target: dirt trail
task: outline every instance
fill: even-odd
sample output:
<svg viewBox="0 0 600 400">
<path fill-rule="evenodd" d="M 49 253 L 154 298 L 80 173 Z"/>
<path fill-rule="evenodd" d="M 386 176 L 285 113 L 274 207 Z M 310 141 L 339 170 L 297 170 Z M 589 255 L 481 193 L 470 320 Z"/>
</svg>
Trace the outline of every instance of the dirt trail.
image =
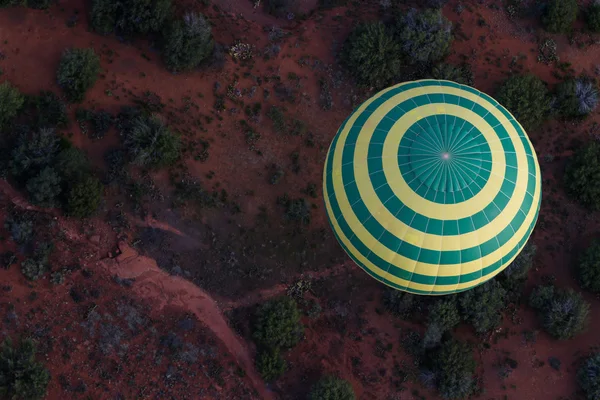
<svg viewBox="0 0 600 400">
<path fill-rule="evenodd" d="M 273 393 L 269 392 L 255 370 L 250 354 L 240 338 L 234 333 L 227 323 L 215 301 L 207 294 L 192 283 L 178 276 L 172 276 L 160 269 L 154 260 L 146 257 L 140 256 L 124 242 L 119 244 L 121 254 L 115 259 L 102 260 L 103 267 L 110 273 L 125 279 L 135 278 L 135 283 L 131 289 L 139 296 L 153 302 L 154 309 L 159 311 L 168 306 L 177 306 L 195 314 L 197 318 L 216 334 L 225 345 L 230 353 L 236 358 L 251 380 L 261 399 L 275 399 Z"/>
</svg>

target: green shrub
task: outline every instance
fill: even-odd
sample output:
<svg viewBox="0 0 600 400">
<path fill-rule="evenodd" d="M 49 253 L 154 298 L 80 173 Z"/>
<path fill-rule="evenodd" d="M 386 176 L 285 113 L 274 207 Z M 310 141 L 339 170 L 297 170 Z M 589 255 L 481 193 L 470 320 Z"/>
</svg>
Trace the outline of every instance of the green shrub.
<svg viewBox="0 0 600 400">
<path fill-rule="evenodd" d="M 189 13 L 184 16 L 183 20 L 173 20 L 166 28 L 163 36 L 163 56 L 168 69 L 175 72 L 192 69 L 196 67 L 211 55 L 214 47 L 214 41 L 212 36 L 211 25 L 202 14 L 193 13 Z"/>
<path fill-rule="evenodd" d="M 276 348 L 277 349 L 266 349 L 260 352 L 258 355 L 256 363 L 258 372 L 267 383 L 275 380 L 284 374 L 286 369 L 286 365 L 285 360 L 281 357 L 280 350 Z"/>
<path fill-rule="evenodd" d="M 22 245 L 28 243 L 32 239 L 34 234 L 33 227 L 33 222 L 29 215 L 24 213 L 12 213 L 7 216 L 5 223 L 5 227 L 9 232 L 14 241 L 18 244 Z"/>
<path fill-rule="evenodd" d="M 374 23 L 362 24 L 357 27 L 350 33 L 343 47 L 341 55 L 341 61 L 354 77 L 359 84 L 373 86 L 378 88 L 386 85 L 399 75 L 401 66 L 400 57 L 400 47 L 389 30 L 381 23 Z"/>
<path fill-rule="evenodd" d="M 397 19 L 396 26 L 397 35 L 405 61 L 411 64 L 432 64 L 444 58 L 448 54 L 453 39 L 451 31 L 452 26 L 449 20 L 445 18 L 440 9 L 427 9 L 423 11 L 419 11 L 413 8 Z"/>
<path fill-rule="evenodd" d="M 533 260 L 536 253 L 537 248 L 534 243 L 528 242 L 509 266 L 498 276 L 498 280 L 506 291 L 508 301 L 515 302 L 519 301 L 523 293 L 523 288 L 529 272 L 533 264 Z"/>
<path fill-rule="evenodd" d="M 53 168 L 49 167 L 45 167 L 35 176 L 27 181 L 26 188 L 29 193 L 30 200 L 33 204 L 45 207 L 53 207 L 57 205 L 57 199 L 61 192 L 61 178 Z"/>
<path fill-rule="evenodd" d="M 586 14 L 586 19 L 587 25 L 590 31 L 595 32 L 600 32 L 600 3 L 594 1 L 588 8 Z"/>
<path fill-rule="evenodd" d="M 577 267 L 577 272 L 578 278 L 582 287 L 598 294 L 600 293 L 600 241 L 595 239 L 592 243 L 584 252 L 580 257 Z"/>
<path fill-rule="evenodd" d="M 22 262 L 21 267 L 21 271 L 26 278 L 31 281 L 34 281 L 41 278 L 47 271 L 47 265 L 40 261 L 33 258 L 27 258 Z"/>
<path fill-rule="evenodd" d="M 55 0 L 25 0 L 27 6 L 30 8 L 43 10 L 48 8 L 55 3 Z"/>
<path fill-rule="evenodd" d="M 596 353 L 586 359 L 577 372 L 577 380 L 580 387 L 586 396 L 587 400 L 596 400 L 600 398 L 600 353 Z"/>
<path fill-rule="evenodd" d="M 547 89 L 543 81 L 533 75 L 513 75 L 502 86 L 497 95 L 498 102 L 508 109 L 526 130 L 532 130 L 540 126 L 548 116 L 550 109 L 550 100 Z"/>
<path fill-rule="evenodd" d="M 545 29 L 553 33 L 562 33 L 569 32 L 572 28 L 572 26 L 577 17 L 578 11 L 578 7 L 577 0 L 549 0 L 545 14 L 542 19 Z"/>
<path fill-rule="evenodd" d="M 0 8 L 3 8 L 17 5 L 21 5 L 23 4 L 23 0 L 0 0 Z"/>
<path fill-rule="evenodd" d="M 36 361 L 36 344 L 30 339 L 24 339 L 16 347 L 10 339 L 6 339 L 1 346 L 0 355 L 0 397 L 8 399 L 18 399 L 35 400 L 44 398 L 50 378 L 50 374 L 42 363 Z"/>
<path fill-rule="evenodd" d="M 575 292 L 570 288 L 566 290 L 556 288 L 553 286 L 538 286 L 531 294 L 529 304 L 538 311 L 538 316 L 545 330 L 554 337 L 558 339 L 568 339 L 573 337 L 584 330 L 588 320 L 589 312 L 589 304 L 582 298 L 580 294 Z"/>
<path fill-rule="evenodd" d="M 440 347 L 430 350 L 427 355 L 426 366 L 428 370 L 432 373 L 433 382 L 442 396 L 448 399 L 460 399 L 467 398 L 474 392 L 476 385 L 474 376 L 476 365 L 471 348 L 466 344 L 454 340 L 450 340 L 443 343 Z"/>
<path fill-rule="evenodd" d="M 100 60 L 92 48 L 84 49 L 76 48 L 74 49 L 68 49 L 63 53 L 57 73 L 57 78 L 59 86 L 63 89 L 68 100 L 73 103 L 79 103 L 84 100 L 86 92 L 95 85 L 100 69 Z"/>
<path fill-rule="evenodd" d="M 124 139 L 124 143 L 134 163 L 145 167 L 156 168 L 172 165 L 179 157 L 181 145 L 179 137 L 171 132 L 169 128 L 165 125 L 159 117 L 154 116 L 152 117 L 139 117 L 132 121 L 131 129 Z"/>
<path fill-rule="evenodd" d="M 304 327 L 300 321 L 301 315 L 296 303 L 292 298 L 286 297 L 281 297 L 267 302 L 260 307 L 257 312 L 253 335 L 254 340 L 260 345 L 270 349 L 281 348 L 291 348 L 300 340 L 303 334 Z"/>
<path fill-rule="evenodd" d="M 382 297 L 383 304 L 387 310 L 396 316 L 403 319 L 408 319 L 412 318 L 415 312 L 420 310 L 420 306 L 418 296 L 406 292 L 388 288 L 386 288 Z"/>
<path fill-rule="evenodd" d="M 8 82 L 0 83 L 0 131 L 2 131 L 11 120 L 17 116 L 17 114 L 23 105 L 25 100 L 24 96 L 20 92 L 17 88 L 13 86 Z"/>
<path fill-rule="evenodd" d="M 502 311 L 506 306 L 506 291 L 497 280 L 494 279 L 461 294 L 459 301 L 462 315 L 465 320 L 474 327 L 477 333 L 485 333 L 497 327 L 502 320 Z"/>
<path fill-rule="evenodd" d="M 68 182 L 78 182 L 91 173 L 91 167 L 88 159 L 84 153 L 76 147 L 72 145 L 70 145 L 59 152 L 54 162 L 54 167 L 61 177 Z"/>
<path fill-rule="evenodd" d="M 586 207 L 592 210 L 600 210 L 600 144 L 594 141 L 583 146 L 576 151 L 568 163 L 565 171 L 564 182 L 567 193 L 577 200 Z"/>
<path fill-rule="evenodd" d="M 102 198 L 103 186 L 97 178 L 90 176 L 88 176 L 73 186 L 69 192 L 67 200 L 66 210 L 69 215 L 78 218 L 85 218 L 91 216 L 97 209 L 100 204 Z"/>
<path fill-rule="evenodd" d="M 313 385 L 309 394 L 309 400 L 355 400 L 356 398 L 352 385 L 346 380 L 333 376 L 324 376 L 317 383 Z"/>
<path fill-rule="evenodd" d="M 158 32 L 172 12 L 172 7 L 171 0 L 92 0 L 92 4 L 90 12 L 90 22 L 93 29 L 100 34 L 109 34 L 115 32 L 121 35 L 127 36 L 135 34 L 143 34 L 151 32 Z"/>
<path fill-rule="evenodd" d="M 561 115 L 568 118 L 575 118 L 584 116 L 594 111 L 598 103 L 598 91 L 596 85 L 591 79 L 568 79 L 558 84 L 556 88 L 556 94 L 557 112 Z"/>
</svg>

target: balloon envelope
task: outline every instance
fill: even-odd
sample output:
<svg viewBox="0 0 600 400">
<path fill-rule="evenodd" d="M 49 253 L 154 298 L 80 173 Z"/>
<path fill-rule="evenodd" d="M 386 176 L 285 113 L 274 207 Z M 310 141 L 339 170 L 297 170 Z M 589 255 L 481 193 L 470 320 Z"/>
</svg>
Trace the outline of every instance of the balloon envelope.
<svg viewBox="0 0 600 400">
<path fill-rule="evenodd" d="M 343 123 L 330 146 L 324 169 L 324 197 L 328 218 L 338 240 L 350 257 L 372 277 L 394 288 L 417 294 L 447 294 L 467 290 L 489 280 L 509 265 L 525 245 L 536 223 L 541 201 L 540 169 L 534 149 L 523 128 L 509 112 L 491 97 L 473 88 L 448 81 L 422 80 L 403 83 L 380 92 L 358 107 Z"/>
</svg>

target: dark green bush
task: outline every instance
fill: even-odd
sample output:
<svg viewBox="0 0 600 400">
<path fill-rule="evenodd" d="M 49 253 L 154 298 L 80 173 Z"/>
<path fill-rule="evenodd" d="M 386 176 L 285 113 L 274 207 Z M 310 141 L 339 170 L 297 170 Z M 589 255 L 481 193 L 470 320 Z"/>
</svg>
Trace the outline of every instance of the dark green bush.
<svg viewBox="0 0 600 400">
<path fill-rule="evenodd" d="M 549 0 L 546 11 L 542 19 L 545 29 L 553 33 L 562 33 L 569 32 L 572 28 L 572 26 L 577 17 L 578 11 L 578 5 L 576 0 Z"/>
<path fill-rule="evenodd" d="M 25 0 L 26 4 L 29 8 L 37 9 L 41 9 L 41 10 L 49 8 L 51 5 L 55 4 L 55 0 Z"/>
<path fill-rule="evenodd" d="M 465 399 L 475 392 L 476 382 L 474 377 L 476 365 L 471 349 L 467 344 L 454 340 L 445 341 L 441 346 L 428 351 L 425 363 L 426 372 L 431 373 L 431 380 L 443 397 L 449 399 Z"/>
<path fill-rule="evenodd" d="M 0 8 L 8 7 L 16 5 L 21 5 L 23 4 L 23 0 L 0 0 Z"/>
<path fill-rule="evenodd" d="M 63 89 L 68 100 L 73 103 L 79 103 L 84 100 L 86 92 L 95 85 L 100 69 L 100 60 L 92 48 L 82 49 L 78 47 L 73 49 L 68 49 L 63 53 L 57 73 L 57 78 L 59 86 Z"/>
<path fill-rule="evenodd" d="M 5 126 L 17 116 L 17 114 L 23 105 L 25 100 L 24 96 L 20 92 L 17 88 L 13 86 L 8 82 L 0 83 L 0 132 L 7 127 Z"/>
<path fill-rule="evenodd" d="M 428 326 L 423 339 L 423 344 L 425 348 L 430 348 L 438 345 L 440 342 L 444 333 L 453 329 L 461 320 L 455 296 L 452 296 L 445 299 L 435 301 L 429 308 L 428 321 Z"/>
<path fill-rule="evenodd" d="M 88 176 L 73 186 L 69 192 L 67 200 L 66 210 L 69 215 L 78 218 L 85 218 L 91 216 L 97 209 L 100 204 L 102 198 L 103 186 L 97 178 L 90 176 Z"/>
<path fill-rule="evenodd" d="M 124 137 L 124 143 L 134 163 L 145 167 L 156 168 L 172 165 L 179 157 L 181 145 L 179 137 L 171 132 L 169 128 L 165 125 L 159 117 L 154 116 L 152 117 L 139 117 L 132 121 L 132 126 L 130 132 Z"/>
<path fill-rule="evenodd" d="M 497 97 L 498 102 L 508 109 L 526 130 L 532 130 L 540 126 L 548 116 L 550 109 L 550 98 L 544 82 L 534 75 L 513 75 L 502 86 L 498 92 Z"/>
<path fill-rule="evenodd" d="M 497 280 L 493 279 L 471 290 L 467 291 L 460 295 L 459 301 L 462 315 L 465 320 L 474 327 L 477 333 L 485 333 L 497 327 L 502 320 L 502 312 L 506 305 L 506 291 Z"/>
<path fill-rule="evenodd" d="M 33 222 L 29 215 L 24 213 L 10 213 L 7 217 L 5 221 L 5 227 L 9 232 L 14 241 L 18 244 L 22 245 L 28 243 L 33 237 L 34 232 L 33 229 Z"/>
<path fill-rule="evenodd" d="M 397 18 L 396 27 L 397 36 L 405 61 L 411 64 L 432 64 L 444 58 L 448 54 L 453 39 L 451 31 L 452 25 L 449 20 L 444 17 L 440 9 L 428 9 L 420 11 L 413 8 L 407 12 L 402 12 L 401 16 Z"/>
<path fill-rule="evenodd" d="M 214 41 L 212 36 L 211 25 L 202 14 L 193 13 L 189 13 L 184 16 L 183 20 L 174 20 L 170 22 L 165 30 L 163 40 L 163 56 L 168 69 L 175 72 L 193 69 L 208 58 L 212 53 L 214 46 Z"/>
<path fill-rule="evenodd" d="M 333 376 L 324 376 L 317 383 L 313 385 L 309 394 L 309 400 L 355 400 L 356 398 L 352 385 L 346 380 Z"/>
<path fill-rule="evenodd" d="M 25 182 L 25 178 L 34 176 L 39 170 L 52 164 L 59 149 L 59 139 L 53 129 L 40 129 L 39 131 L 21 134 L 17 139 L 15 145 L 11 151 L 11 159 L 9 163 L 11 169 L 11 173 L 15 176 L 20 178 Z"/>
<path fill-rule="evenodd" d="M 63 128 L 67 127 L 68 123 L 67 109 L 65 103 L 61 101 L 59 97 L 54 92 L 48 91 L 43 91 L 37 96 L 33 96 L 28 99 L 28 104 L 32 109 L 32 114 L 31 118 L 34 120 L 33 127 L 37 129 L 46 128 Z"/>
<path fill-rule="evenodd" d="M 521 299 L 525 282 L 528 276 L 528 273 L 532 266 L 534 257 L 537 249 L 534 243 L 527 242 L 517 257 L 513 261 L 497 278 L 507 293 L 507 299 L 511 302 L 517 302 Z"/>
<path fill-rule="evenodd" d="M 57 204 L 57 199 L 61 192 L 61 178 L 53 168 L 49 167 L 44 167 L 38 174 L 27 181 L 26 188 L 29 193 L 29 197 L 32 204 L 38 205 L 44 207 L 55 207 Z"/>
<path fill-rule="evenodd" d="M 589 304 L 584 300 L 580 294 L 575 292 L 571 289 L 559 289 L 552 286 L 538 286 L 531 294 L 529 304 L 538 311 L 538 316 L 545 330 L 554 337 L 558 339 L 568 339 L 573 337 L 584 330 L 588 320 L 589 312 Z"/>
<path fill-rule="evenodd" d="M 64 180 L 70 182 L 77 182 L 91 174 L 91 167 L 88 159 L 84 153 L 76 147 L 71 145 L 61 150 L 58 154 L 54 162 L 54 167 Z"/>
<path fill-rule="evenodd" d="M 100 34 L 109 34 L 115 32 L 120 35 L 129 36 L 135 34 L 143 34 L 151 32 L 158 32 L 172 12 L 172 7 L 171 0 L 92 0 L 92 4 L 90 12 L 90 22 L 93 29 Z"/>
<path fill-rule="evenodd" d="M 588 8 L 586 14 L 586 19 L 587 25 L 590 31 L 595 32 L 600 32 L 600 3 L 594 1 Z"/>
<path fill-rule="evenodd" d="M 355 28 L 348 37 L 343 47 L 341 55 L 341 61 L 354 77 L 359 84 L 373 86 L 377 88 L 387 85 L 399 75 L 401 66 L 400 57 L 400 49 L 399 45 L 393 37 L 392 34 L 381 22 L 374 23 L 362 24 Z"/>
<path fill-rule="evenodd" d="M 36 361 L 36 344 L 30 339 L 24 339 L 16 347 L 10 339 L 6 339 L 1 346 L 0 355 L 0 397 L 10 399 L 37 400 L 45 397 L 47 388 L 50 378 L 50 374 L 42 363 Z"/>
<path fill-rule="evenodd" d="M 582 287 L 598 294 L 600 293 L 600 240 L 595 240 L 584 252 L 580 257 L 577 267 L 577 272 L 578 278 Z"/>
<path fill-rule="evenodd" d="M 257 312 L 253 335 L 254 340 L 261 346 L 272 349 L 277 348 L 289 348 L 294 346 L 301 338 L 303 334 L 304 328 L 300 321 L 301 315 L 296 303 L 291 297 L 281 297 L 267 302 L 260 307 Z"/>
<path fill-rule="evenodd" d="M 411 319 L 416 311 L 421 311 L 418 296 L 406 292 L 388 288 L 386 288 L 382 297 L 383 304 L 388 311 L 400 318 L 405 319 Z"/>
<path fill-rule="evenodd" d="M 258 371 L 266 382 L 272 382 L 284 374 L 286 369 L 286 364 L 282 357 L 278 348 L 273 349 L 265 349 L 258 354 L 256 364 Z"/>
<path fill-rule="evenodd" d="M 600 144 L 594 141 L 583 146 L 576 151 L 567 165 L 565 172 L 564 181 L 567 193 L 577 200 L 586 207 L 592 210 L 600 210 Z"/>
<path fill-rule="evenodd" d="M 265 3 L 265 10 L 269 13 L 278 17 L 284 17 L 291 13 L 295 12 L 296 4 L 296 0 L 265 0 L 264 5 Z"/>
<path fill-rule="evenodd" d="M 580 387 L 586 396 L 587 400 L 595 400 L 600 399 L 600 352 L 592 355 L 587 359 L 586 359 L 578 370 L 577 375 L 577 380 Z"/>
<path fill-rule="evenodd" d="M 433 67 L 430 75 L 432 79 L 444 80 L 453 81 L 462 84 L 469 85 L 473 85 L 473 75 L 470 69 L 467 65 L 460 66 L 456 66 L 451 64 L 445 63 L 439 63 Z"/>
<path fill-rule="evenodd" d="M 558 113 L 564 117 L 571 118 L 575 118 L 584 116 L 594 111 L 598 103 L 598 91 L 596 85 L 592 80 L 579 78 L 581 79 L 568 79 L 558 84 L 556 88 L 556 108 Z"/>
</svg>

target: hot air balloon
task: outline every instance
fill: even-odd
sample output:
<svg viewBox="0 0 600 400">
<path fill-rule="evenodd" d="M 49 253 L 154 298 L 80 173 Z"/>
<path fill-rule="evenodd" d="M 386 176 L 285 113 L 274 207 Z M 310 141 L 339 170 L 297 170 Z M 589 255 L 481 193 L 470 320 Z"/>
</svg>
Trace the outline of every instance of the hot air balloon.
<svg viewBox="0 0 600 400">
<path fill-rule="evenodd" d="M 441 80 L 421 80 L 399 84 L 381 91 L 358 107 L 343 123 L 332 142 L 325 161 L 323 186 L 326 211 L 335 236 L 348 255 L 372 277 L 396 289 L 416 294 L 441 295 L 467 290 L 487 281 L 507 267 L 524 247 L 536 223 L 541 201 L 541 175 L 535 151 L 525 131 L 511 113 L 491 97 L 471 87 Z"/>
</svg>

